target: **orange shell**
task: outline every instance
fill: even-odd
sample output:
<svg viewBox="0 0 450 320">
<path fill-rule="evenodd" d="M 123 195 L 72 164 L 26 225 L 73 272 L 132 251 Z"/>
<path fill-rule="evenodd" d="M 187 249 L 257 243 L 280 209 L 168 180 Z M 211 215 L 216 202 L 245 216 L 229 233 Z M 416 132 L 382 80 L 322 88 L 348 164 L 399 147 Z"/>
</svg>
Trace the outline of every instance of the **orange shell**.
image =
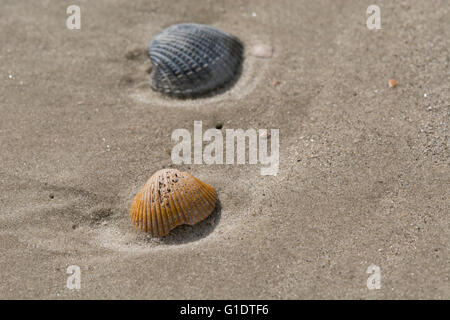
<svg viewBox="0 0 450 320">
<path fill-rule="evenodd" d="M 213 187 L 203 182 L 186 172 L 181 172 L 175 169 L 162 169 L 153 174 L 141 190 L 136 196 L 130 209 L 130 214 L 132 221 L 137 227 L 143 231 L 148 232 L 153 236 L 162 237 L 168 234 L 171 230 L 180 225 L 185 224 L 193 225 L 203 220 L 211 214 L 215 207 L 217 199 L 217 193 Z"/>
</svg>

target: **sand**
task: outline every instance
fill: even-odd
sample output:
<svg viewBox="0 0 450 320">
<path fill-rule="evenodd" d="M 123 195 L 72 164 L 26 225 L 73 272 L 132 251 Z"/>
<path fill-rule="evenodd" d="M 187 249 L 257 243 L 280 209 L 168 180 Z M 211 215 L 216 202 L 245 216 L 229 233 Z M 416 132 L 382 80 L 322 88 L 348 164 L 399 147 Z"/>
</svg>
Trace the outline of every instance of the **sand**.
<svg viewBox="0 0 450 320">
<path fill-rule="evenodd" d="M 24 1 L 2 0 L 0 15 L 0 242 L 0 298 L 77 299 L 135 299 L 371 299 L 450 298 L 449 154 L 448 149 L 450 10 L 448 1 L 376 1 L 381 9 L 382 30 L 369 30 L 366 26 L 366 9 L 374 1 L 162 1 Z M 247 55 L 242 76 L 232 89 L 213 97 L 189 101 L 168 100 L 150 90 L 147 72 L 151 65 L 145 51 L 153 36 L 168 26 L 180 22 L 207 23 L 240 37 L 247 48 L 261 44 L 273 47 L 272 58 L 260 59 Z M 197 226 L 176 228 L 166 239 L 151 239 L 134 228 L 127 214 L 133 197 L 154 171 L 170 167 L 187 171 L 216 188 L 221 203 L 211 217 Z M 280 129 L 280 168 L 277 176 L 260 176 L 260 165 L 172 165 L 170 154 L 174 145 L 170 135 L 177 127 L 192 130 L 195 120 L 202 120 L 204 129 L 223 124 L 223 129 Z M 81 6 L 81 30 L 66 29 L 66 7 L 72 3 Z M 81 290 L 68 290 L 66 268 L 72 264 L 81 268 Z M 381 289 L 369 290 L 367 268 L 374 263 L 381 270 Z M 398 86 L 390 89 L 388 79 L 396 79 Z"/>
</svg>

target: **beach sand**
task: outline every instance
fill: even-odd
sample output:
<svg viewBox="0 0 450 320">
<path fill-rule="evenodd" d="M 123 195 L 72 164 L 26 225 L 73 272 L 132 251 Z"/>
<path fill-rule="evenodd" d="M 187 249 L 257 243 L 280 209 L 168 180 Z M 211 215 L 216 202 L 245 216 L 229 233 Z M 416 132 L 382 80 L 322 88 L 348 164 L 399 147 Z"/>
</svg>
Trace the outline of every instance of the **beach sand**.
<svg viewBox="0 0 450 320">
<path fill-rule="evenodd" d="M 376 1 L 381 10 L 381 30 L 368 30 L 366 9 L 374 1 L 205 1 L 117 1 L 2 1 L 0 13 L 0 236 L 0 298 L 79 299 L 308 299 L 369 299 L 450 298 L 450 252 L 448 119 L 449 105 L 450 7 L 448 1 Z M 180 21 L 209 24 L 240 37 L 247 50 L 242 76 L 230 90 L 210 98 L 182 101 L 165 98 L 150 89 L 148 71 L 151 65 L 146 53 L 150 39 L 163 29 Z M 134 228 L 127 213 L 135 195 L 154 171 L 171 167 L 188 172 L 217 189 L 220 202 L 212 215 L 198 226 L 181 226 L 162 239 L 152 239 Z M 277 176 L 261 176 L 260 165 L 172 165 L 172 131 L 181 127 L 193 131 L 194 121 L 202 120 L 204 130 L 223 124 L 223 129 L 280 129 L 280 166 Z M 66 8 L 73 3 L 81 6 L 81 30 L 66 29 Z M 81 290 L 70 290 L 66 286 L 70 264 L 81 268 Z M 250 56 L 248 48 L 261 43 L 273 47 L 273 57 L 264 60 Z M 372 263 L 381 269 L 381 289 L 369 290 L 366 284 Z M 398 86 L 390 89 L 388 79 L 396 79 Z"/>
</svg>

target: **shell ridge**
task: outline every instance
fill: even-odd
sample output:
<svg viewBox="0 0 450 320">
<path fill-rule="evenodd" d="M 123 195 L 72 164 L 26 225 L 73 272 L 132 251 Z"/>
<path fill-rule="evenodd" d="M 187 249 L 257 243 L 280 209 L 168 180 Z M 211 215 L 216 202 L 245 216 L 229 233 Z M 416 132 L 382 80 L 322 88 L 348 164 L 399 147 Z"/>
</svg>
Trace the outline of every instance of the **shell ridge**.
<svg viewBox="0 0 450 320">
<path fill-rule="evenodd" d="M 146 198 L 144 208 L 145 208 L 144 215 L 146 217 L 146 221 L 145 226 L 146 230 L 151 232 L 151 230 L 149 224 L 152 220 L 151 217 L 153 209 L 152 206 L 152 198 L 153 194 L 152 185 L 150 184 L 145 188 Z"/>
<path fill-rule="evenodd" d="M 223 60 L 219 59 L 216 58 L 216 60 L 209 63 L 215 65 L 219 67 L 227 76 L 228 77 L 232 77 L 233 75 L 234 70 L 234 66 L 232 63 L 232 68 L 227 68 Z M 224 52 L 220 53 L 219 54 L 220 49 L 225 50 L 225 46 L 221 46 L 221 48 L 217 51 L 212 48 L 209 48 L 207 44 L 203 38 L 199 42 L 203 49 L 205 49 L 216 54 L 221 58 L 226 54 Z"/>
<path fill-rule="evenodd" d="M 170 205 L 174 214 L 176 222 L 175 223 L 177 226 L 182 224 L 183 222 L 182 216 L 181 216 L 178 208 L 173 197 L 173 193 L 169 194 L 169 199 Z"/>
<path fill-rule="evenodd" d="M 161 212 L 161 217 L 163 222 L 164 232 L 163 236 L 164 235 L 168 234 L 169 231 L 170 233 L 171 227 L 171 219 L 166 210 L 165 198 L 160 190 L 159 194 L 160 200 L 158 204 L 160 208 Z M 159 175 L 158 180 L 159 182 L 164 184 L 165 182 L 165 175 Z"/>
<path fill-rule="evenodd" d="M 156 190 L 154 187 L 154 183 L 151 184 L 150 193 L 150 212 L 149 212 L 151 219 L 151 224 L 152 228 L 151 231 L 152 235 L 158 235 L 158 226 L 157 221 L 158 219 L 156 213 L 156 204 L 155 206 L 156 200 Z"/>
<path fill-rule="evenodd" d="M 194 219 L 194 223 L 196 223 L 202 220 L 202 215 L 203 217 L 202 211 L 196 198 L 195 197 L 195 192 L 193 192 L 192 187 L 191 187 L 186 194 L 186 198 L 187 196 L 192 204 L 193 209 L 191 212 L 195 220 Z"/>
<path fill-rule="evenodd" d="M 203 206 L 201 199 L 201 198 L 197 192 L 194 192 L 198 190 L 191 190 L 191 192 L 189 192 L 189 195 L 195 206 L 197 210 L 198 217 L 198 221 L 204 220 L 203 219 L 204 215 L 204 211 L 207 209 Z"/>
<path fill-rule="evenodd" d="M 191 225 L 195 223 L 193 213 L 192 213 L 194 209 L 192 208 L 191 204 L 192 203 L 187 200 L 187 192 L 183 192 L 182 194 L 181 192 L 181 198 L 184 202 L 186 206 L 186 210 L 185 213 L 188 217 L 188 219 L 187 224 Z"/>
<path fill-rule="evenodd" d="M 151 225 L 152 201 L 151 203 L 152 191 L 151 186 L 148 186 L 146 190 L 146 199 L 144 207 L 145 207 L 145 231 L 148 232 L 150 231 L 151 233 Z"/>
<path fill-rule="evenodd" d="M 203 195 L 200 190 L 200 189 L 197 190 L 200 192 L 196 192 L 192 194 L 195 196 L 196 195 L 198 206 L 201 210 L 200 212 L 202 217 L 201 216 L 201 220 L 205 219 L 208 215 L 209 207 L 207 204 L 207 203 L 203 197 Z"/>
<path fill-rule="evenodd" d="M 164 44 L 164 46 L 158 46 L 161 48 L 167 49 L 168 47 L 172 47 L 174 43 L 175 43 L 181 52 L 184 52 L 184 54 L 188 54 L 183 49 L 183 45 L 184 47 L 188 45 L 190 49 L 196 48 L 195 41 L 191 41 L 187 39 L 180 36 L 174 35 L 168 35 L 167 34 L 166 39 L 161 39 L 161 44 Z M 197 51 L 195 57 L 198 59 L 196 60 L 192 57 L 197 63 L 199 66 L 203 65 L 209 61 L 205 61 L 203 56 Z M 153 48 L 149 51 L 153 52 Z"/>
<path fill-rule="evenodd" d="M 177 225 L 179 225 L 183 224 L 185 220 L 184 215 L 183 215 L 179 204 L 177 201 L 176 197 L 180 184 L 181 183 L 179 178 L 177 177 L 176 176 L 177 181 L 171 181 L 170 177 L 169 179 L 172 184 L 171 185 L 171 189 L 173 189 L 173 192 L 169 193 L 170 201 L 171 199 L 171 204 L 175 209 L 176 214 L 177 218 Z M 173 174 L 176 175 L 176 173 Z"/>
<path fill-rule="evenodd" d="M 142 206 L 143 208 L 143 219 L 142 226 L 144 231 L 147 231 L 147 227 L 148 215 L 149 207 L 148 203 L 149 199 L 148 188 L 146 188 L 146 191 L 144 197 L 144 202 L 143 200 L 144 205 Z"/>
<path fill-rule="evenodd" d="M 194 40 L 186 39 L 187 38 L 183 39 L 183 43 L 186 47 L 187 44 L 189 47 L 195 54 L 192 58 L 196 61 L 198 65 L 196 69 L 189 70 L 194 73 L 198 68 L 202 68 L 202 66 L 210 64 L 212 62 L 209 60 L 205 60 L 205 55 L 202 55 L 200 50 L 197 46 L 195 42 L 195 38 Z M 168 37 L 168 41 L 167 46 L 172 45 L 173 42 L 181 42 L 182 38 L 175 36 L 177 35 L 171 35 Z M 183 52 L 182 49 L 179 51 Z M 211 53 L 208 54 L 211 56 Z"/>
<path fill-rule="evenodd" d="M 164 234 L 164 227 L 162 219 L 160 203 L 160 191 L 158 190 L 159 184 L 159 176 L 157 176 L 156 179 L 156 187 L 155 194 L 156 196 L 155 201 L 155 205 L 157 221 L 157 228 L 158 236 L 163 236 Z"/>
<path fill-rule="evenodd" d="M 191 47 L 195 52 L 197 56 L 203 59 L 204 59 L 202 54 L 201 53 L 202 49 L 208 52 L 209 53 L 205 55 L 208 57 L 209 56 L 210 57 L 214 56 L 218 54 L 218 52 L 216 52 L 205 44 L 204 40 L 200 39 L 201 40 L 188 38 L 187 42 L 189 43 Z M 217 65 L 220 66 L 222 72 L 223 72 L 229 76 L 231 75 L 230 71 L 222 66 L 223 65 L 219 64 Z M 202 60 L 205 61 L 201 64 L 203 65 L 207 64 L 208 65 L 212 65 L 210 64 L 215 63 L 215 61 L 209 60 Z M 197 45 L 196 41 L 198 41 Z"/>
<path fill-rule="evenodd" d="M 179 52 L 173 52 L 175 51 L 171 48 L 161 47 L 157 47 L 152 49 L 152 55 L 158 55 L 165 58 L 165 62 L 172 65 L 172 66 L 174 70 L 174 74 L 177 76 L 177 71 L 181 74 L 184 70 L 189 69 L 189 65 L 175 54 Z"/>
<path fill-rule="evenodd" d="M 143 230 L 142 229 L 142 226 L 143 212 L 141 211 L 138 212 L 137 222 L 139 229 Z M 144 195 L 144 200 L 145 198 L 145 193 Z"/>
<path fill-rule="evenodd" d="M 189 70 L 193 67 L 186 62 L 187 61 L 183 61 L 180 59 L 176 58 L 175 54 L 167 50 L 167 52 L 169 52 L 171 57 L 175 58 L 174 59 L 182 61 L 182 62 L 184 66 L 180 68 L 182 73 L 184 76 L 192 81 L 194 81 L 194 79 L 190 78 L 190 76 L 188 74 Z M 162 54 L 162 52 L 158 50 L 161 50 L 157 48 L 153 49 L 158 53 Z M 178 53 L 182 54 L 184 53 L 180 52 Z M 192 60 L 192 61 L 196 62 L 193 60 Z"/>
<path fill-rule="evenodd" d="M 216 41 L 216 42 L 219 47 L 218 49 L 216 46 L 216 50 L 219 51 L 230 50 L 231 55 L 229 56 L 233 57 L 237 57 L 242 58 L 241 56 L 243 52 L 243 46 L 239 39 L 233 36 L 229 35 L 225 35 L 218 33 L 215 35 L 220 38 L 222 41 L 220 42 Z M 206 38 L 210 40 L 210 42 L 214 42 L 214 39 L 209 35 L 205 35 L 204 39 L 205 38 Z"/>
<path fill-rule="evenodd" d="M 165 92 L 169 92 L 173 91 L 172 89 L 172 85 L 169 80 L 168 75 L 163 69 L 162 67 L 160 68 L 154 69 L 151 74 L 151 79 L 150 84 L 152 88 L 158 91 Z"/>
<path fill-rule="evenodd" d="M 214 206 L 215 203 L 213 203 L 214 198 L 213 197 L 203 185 L 200 185 L 200 189 L 205 198 L 206 202 L 207 202 L 208 206 Z"/>
<path fill-rule="evenodd" d="M 214 201 L 214 205 L 217 200 L 217 194 L 215 190 L 208 184 L 201 181 L 197 178 L 193 176 L 192 176 L 197 183 L 203 191 L 204 190 L 209 195 L 211 200 Z M 213 190 L 215 192 L 209 192 Z"/>
<path fill-rule="evenodd" d="M 164 56 L 156 52 L 152 52 L 151 56 L 155 59 L 161 63 L 153 69 L 151 76 L 152 76 L 152 80 L 151 84 L 153 88 L 159 89 L 164 92 L 173 92 L 175 93 L 180 92 L 180 89 L 176 89 L 178 84 L 178 88 L 184 86 L 184 83 L 178 78 L 174 72 L 173 68 L 173 63 Z"/>
<path fill-rule="evenodd" d="M 200 191 L 203 196 L 203 200 L 207 210 L 213 210 L 217 201 L 217 198 L 210 195 L 208 191 L 204 185 L 203 184 L 199 184 Z"/>
<path fill-rule="evenodd" d="M 173 229 L 173 228 L 177 226 L 176 222 L 173 216 L 169 210 L 170 208 L 169 201 L 167 198 L 167 203 L 166 204 L 166 199 L 164 196 L 163 199 L 163 210 L 166 218 L 166 222 L 167 230 L 169 231 Z M 164 174 L 162 178 L 163 179 L 163 183 L 166 187 L 170 188 L 170 186 L 168 183 L 167 174 Z M 170 194 L 165 194 L 165 196 L 168 196 Z"/>
<path fill-rule="evenodd" d="M 167 84 L 170 88 L 172 90 L 174 90 L 171 81 L 168 79 L 172 79 L 172 82 L 177 82 L 181 87 L 183 84 L 177 77 L 171 68 L 164 67 L 164 63 L 162 63 L 154 70 L 154 74 L 158 74 L 163 75 L 163 83 Z M 160 58 L 160 61 L 163 62 L 163 61 L 167 62 L 167 60 L 165 56 L 163 56 L 156 52 L 152 52 L 152 54 L 151 54 L 153 58 Z"/>
<path fill-rule="evenodd" d="M 195 58 L 199 59 L 196 57 L 189 56 L 186 52 L 185 53 L 181 44 L 178 44 L 178 41 L 174 41 L 165 40 L 161 41 L 166 45 L 154 48 L 155 51 L 159 52 L 162 50 L 168 50 L 172 51 L 173 55 L 175 53 L 182 55 L 185 60 L 190 61 L 185 63 L 189 66 L 189 69 L 184 72 L 188 72 L 193 69 L 195 69 L 194 70 L 200 67 L 201 67 L 202 62 L 195 59 Z M 174 47 L 172 48 L 177 50 L 172 50 L 171 46 L 173 46 Z"/>
<path fill-rule="evenodd" d="M 208 212 L 211 208 L 211 206 L 206 195 L 205 194 L 202 189 L 202 186 L 205 184 L 193 176 L 192 177 L 193 179 L 196 183 L 196 192 L 192 193 L 195 195 L 196 193 L 198 204 L 199 202 L 203 209 L 202 213 L 203 212 L 204 213 Z M 208 215 L 209 214 L 205 215 L 208 216 Z"/>
<path fill-rule="evenodd" d="M 179 204 L 182 209 L 182 211 L 181 212 L 184 218 L 184 222 L 186 223 L 190 221 L 190 219 L 187 215 L 187 211 L 186 204 L 185 204 L 183 199 L 179 190 L 176 191 L 177 196 L 178 197 L 176 197 Z"/>
<path fill-rule="evenodd" d="M 141 192 L 141 207 L 139 211 L 138 210 L 138 215 L 137 224 L 139 229 L 143 230 L 143 224 L 142 222 L 144 218 L 143 218 L 145 215 L 145 206 L 146 196 L 146 192 Z"/>
</svg>

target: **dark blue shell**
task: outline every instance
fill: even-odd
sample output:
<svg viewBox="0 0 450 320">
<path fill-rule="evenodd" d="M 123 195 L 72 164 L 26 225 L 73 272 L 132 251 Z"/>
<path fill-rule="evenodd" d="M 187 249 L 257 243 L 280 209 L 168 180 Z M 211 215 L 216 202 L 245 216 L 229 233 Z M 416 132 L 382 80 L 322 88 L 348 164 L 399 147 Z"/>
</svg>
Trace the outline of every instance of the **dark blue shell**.
<svg viewBox="0 0 450 320">
<path fill-rule="evenodd" d="M 194 97 L 206 94 L 231 82 L 239 75 L 243 59 L 243 46 L 239 39 L 210 26 L 198 24 L 186 23 L 171 26 L 154 37 L 150 44 L 148 52 L 153 66 L 150 83 L 153 89 L 168 95 L 182 98 L 189 97 Z"/>
</svg>

